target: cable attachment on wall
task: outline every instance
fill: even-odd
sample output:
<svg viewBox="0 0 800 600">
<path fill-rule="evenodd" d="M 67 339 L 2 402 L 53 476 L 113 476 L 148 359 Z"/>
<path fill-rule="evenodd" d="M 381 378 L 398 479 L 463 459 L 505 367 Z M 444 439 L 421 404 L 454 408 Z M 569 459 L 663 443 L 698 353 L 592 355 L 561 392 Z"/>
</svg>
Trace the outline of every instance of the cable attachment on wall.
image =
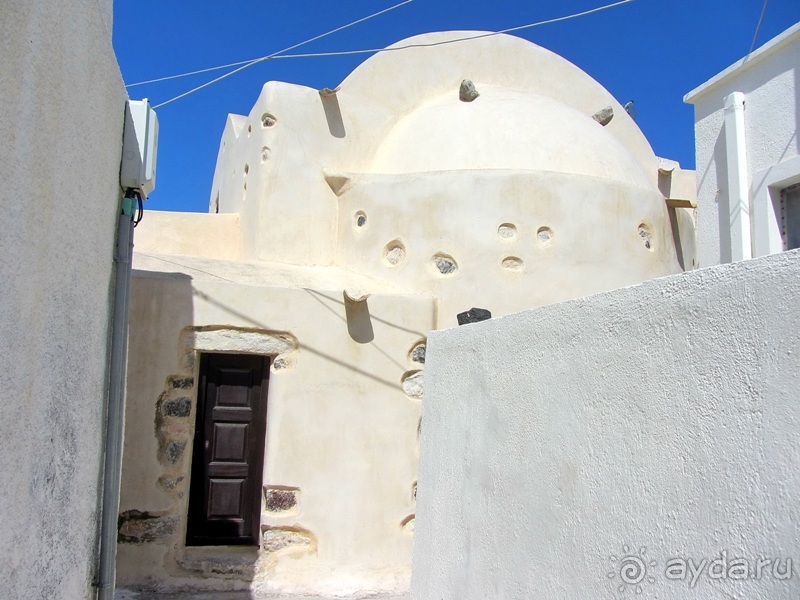
<svg viewBox="0 0 800 600">
<path fill-rule="evenodd" d="M 122 213 L 131 217 L 132 224 L 135 227 L 140 223 L 143 217 L 143 200 L 139 191 L 133 188 L 128 188 L 123 199 L 122 208 Z"/>
</svg>

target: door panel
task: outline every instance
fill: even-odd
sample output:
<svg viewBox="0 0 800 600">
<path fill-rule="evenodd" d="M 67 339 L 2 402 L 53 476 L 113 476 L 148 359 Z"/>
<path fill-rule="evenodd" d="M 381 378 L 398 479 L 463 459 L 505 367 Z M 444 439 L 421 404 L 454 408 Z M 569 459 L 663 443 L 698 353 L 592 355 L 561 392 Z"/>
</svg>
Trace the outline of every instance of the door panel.
<svg viewBox="0 0 800 600">
<path fill-rule="evenodd" d="M 199 387 L 187 530 L 187 545 L 256 545 L 258 541 L 266 417 L 266 407 L 269 358 L 253 355 L 207 354 L 201 356 Z"/>
</svg>

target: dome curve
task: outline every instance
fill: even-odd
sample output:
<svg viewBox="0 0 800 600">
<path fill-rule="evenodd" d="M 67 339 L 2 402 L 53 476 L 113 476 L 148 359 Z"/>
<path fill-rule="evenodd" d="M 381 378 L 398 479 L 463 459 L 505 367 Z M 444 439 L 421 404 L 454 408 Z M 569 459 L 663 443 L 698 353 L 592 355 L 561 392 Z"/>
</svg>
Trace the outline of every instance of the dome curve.
<svg viewBox="0 0 800 600">
<path fill-rule="evenodd" d="M 440 171 L 506 169 L 568 173 L 624 182 L 650 189 L 654 184 L 624 145 L 589 116 L 553 98 L 519 90 L 476 83 L 480 96 L 471 102 L 459 101 L 458 89 L 438 96 L 418 106 L 397 122 L 376 150 L 370 172 L 391 174 Z"/>
</svg>

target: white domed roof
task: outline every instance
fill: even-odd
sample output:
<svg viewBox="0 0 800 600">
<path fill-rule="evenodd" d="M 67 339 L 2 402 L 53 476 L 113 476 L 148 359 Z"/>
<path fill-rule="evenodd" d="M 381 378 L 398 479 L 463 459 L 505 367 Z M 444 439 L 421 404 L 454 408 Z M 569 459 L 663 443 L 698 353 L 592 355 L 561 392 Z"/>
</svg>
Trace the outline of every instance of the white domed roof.
<svg viewBox="0 0 800 600">
<path fill-rule="evenodd" d="M 612 180 L 652 188 L 654 183 L 643 171 L 639 163 L 619 141 L 589 116 L 550 97 L 497 86 L 483 85 L 475 81 L 480 96 L 470 103 L 459 100 L 458 88 L 424 103 L 399 120 L 377 149 L 370 171 L 389 174 L 458 170 L 502 169 L 547 171 L 576 174 Z"/>
</svg>

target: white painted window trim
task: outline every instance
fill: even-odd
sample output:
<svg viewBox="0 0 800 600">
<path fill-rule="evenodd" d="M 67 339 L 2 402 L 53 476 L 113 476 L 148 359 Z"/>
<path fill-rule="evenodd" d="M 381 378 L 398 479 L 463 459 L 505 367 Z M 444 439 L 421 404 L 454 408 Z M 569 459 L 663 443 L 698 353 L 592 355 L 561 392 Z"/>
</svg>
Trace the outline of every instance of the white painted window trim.
<svg viewBox="0 0 800 600">
<path fill-rule="evenodd" d="M 780 202 L 780 193 L 782 189 L 800 182 L 800 156 L 795 156 L 766 169 L 759 171 L 752 176 L 750 193 L 753 219 L 752 225 L 753 247 L 753 256 L 758 257 L 783 252 L 783 239 L 780 227 L 780 215 L 777 209 Z"/>
</svg>

